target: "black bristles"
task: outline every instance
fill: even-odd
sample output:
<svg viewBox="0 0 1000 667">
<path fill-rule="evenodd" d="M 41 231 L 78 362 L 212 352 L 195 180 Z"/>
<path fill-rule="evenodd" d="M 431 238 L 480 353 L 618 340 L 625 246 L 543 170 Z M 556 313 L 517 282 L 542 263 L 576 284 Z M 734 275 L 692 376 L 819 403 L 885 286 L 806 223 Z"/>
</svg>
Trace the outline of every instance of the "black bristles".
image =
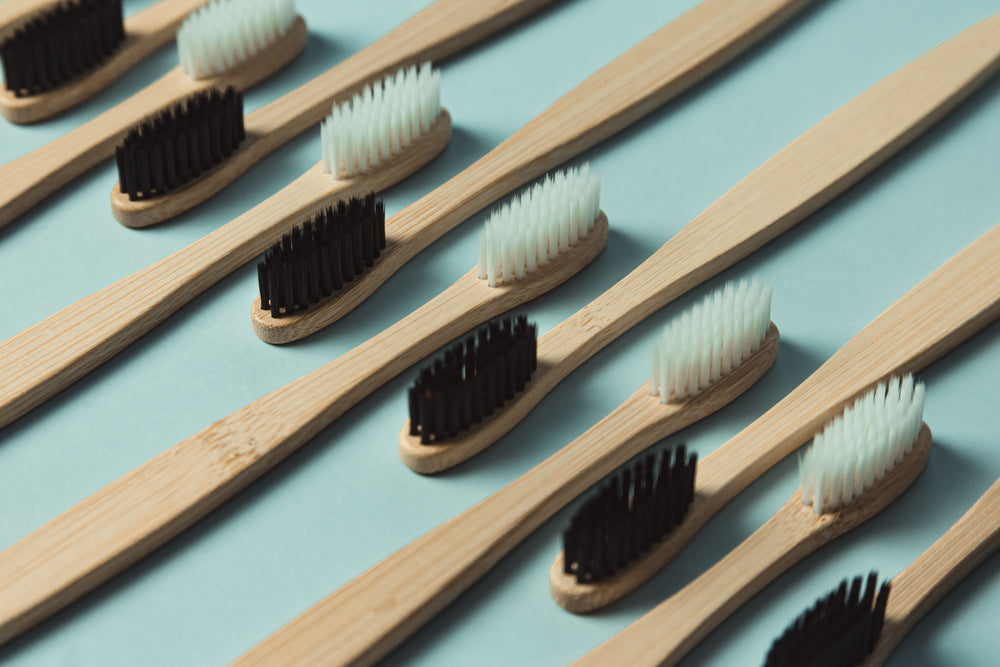
<svg viewBox="0 0 1000 667">
<path fill-rule="evenodd" d="M 194 94 L 186 100 L 144 121 L 128 132 L 122 144 L 116 148 L 116 159 L 118 170 L 120 191 L 132 201 L 160 196 L 184 185 L 228 158 L 245 137 L 242 94 L 230 86 L 224 93 L 215 88 Z"/>
<path fill-rule="evenodd" d="M 429 367 L 423 369 L 408 393 L 411 436 L 419 435 L 423 444 L 443 443 L 480 422 L 525 388 L 537 366 L 537 333 L 535 324 L 529 324 L 525 315 L 519 315 L 513 320 L 508 317 L 481 327 L 477 334 L 468 336 L 464 342 L 456 343 Z"/>
<path fill-rule="evenodd" d="M 30 20 L 0 45 L 5 85 L 16 97 L 34 95 L 52 90 L 98 66 L 116 50 L 125 39 L 121 0 L 78 0 L 60 4 Z"/>
<path fill-rule="evenodd" d="M 597 492 L 581 505 L 572 518 L 569 526 L 563 535 L 564 555 L 564 573 L 575 576 L 579 583 L 596 582 L 610 578 L 640 558 L 682 522 L 693 499 L 697 456 L 693 453 L 688 456 L 684 445 L 675 448 L 673 458 L 669 450 L 650 453 L 624 466 L 606 480 Z"/>
<path fill-rule="evenodd" d="M 332 294 L 372 265 L 385 247 L 385 206 L 373 193 L 363 198 L 353 198 L 348 202 L 341 201 L 336 208 L 330 207 L 318 214 L 310 221 L 294 229 L 264 253 L 263 261 L 258 264 L 258 280 L 262 309 L 270 311 L 272 317 L 277 318 L 305 308 Z"/>
<path fill-rule="evenodd" d="M 855 577 L 848 588 L 847 579 L 843 580 L 838 588 L 826 596 L 818 599 L 814 605 L 797 618 L 773 644 L 766 659 L 765 667 L 854 667 L 873 650 L 883 626 L 890 585 L 889 581 L 883 582 L 876 596 L 877 574 L 873 572 L 868 575 L 863 594 L 861 590 L 862 577 Z"/>
</svg>

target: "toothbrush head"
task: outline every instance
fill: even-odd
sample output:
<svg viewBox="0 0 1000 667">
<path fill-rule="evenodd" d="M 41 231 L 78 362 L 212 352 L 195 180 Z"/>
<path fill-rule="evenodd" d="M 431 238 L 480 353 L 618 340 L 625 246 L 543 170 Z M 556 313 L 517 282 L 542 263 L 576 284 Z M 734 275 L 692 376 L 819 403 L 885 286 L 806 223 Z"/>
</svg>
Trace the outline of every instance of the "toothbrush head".
<svg viewBox="0 0 1000 667">
<path fill-rule="evenodd" d="M 125 40 L 121 0 L 79 0 L 59 4 L 41 13 L 16 30 L 12 36 L 0 43 L 0 55 L 6 88 L 17 97 L 35 95 L 55 89 L 94 69 L 110 57 Z"/>
<path fill-rule="evenodd" d="M 846 579 L 834 590 L 819 599 L 788 626 L 782 635 L 773 642 L 763 667 L 852 667 L 859 664 L 874 648 L 883 627 L 890 586 L 888 581 L 882 583 L 876 594 L 877 573 L 871 572 L 862 593 L 862 577 L 854 577 L 849 587 Z"/>
<path fill-rule="evenodd" d="M 215 88 L 192 95 L 186 100 L 147 119 L 129 131 L 115 152 L 120 192 L 127 195 L 130 201 L 161 196 L 183 186 L 228 158 L 245 137 L 242 94 L 230 86 L 224 93 Z"/>
</svg>

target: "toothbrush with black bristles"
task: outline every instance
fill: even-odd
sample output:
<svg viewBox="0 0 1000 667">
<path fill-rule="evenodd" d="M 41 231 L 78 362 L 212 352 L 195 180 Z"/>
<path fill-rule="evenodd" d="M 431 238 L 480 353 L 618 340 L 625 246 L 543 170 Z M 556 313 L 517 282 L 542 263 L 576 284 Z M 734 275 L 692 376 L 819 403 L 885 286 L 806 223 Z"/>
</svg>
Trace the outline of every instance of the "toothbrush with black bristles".
<svg viewBox="0 0 1000 667">
<path fill-rule="evenodd" d="M 311 439 L 314 435 L 387 381 L 456 336 L 561 284 L 587 265 L 602 251 L 608 236 L 608 219 L 599 209 L 599 177 L 584 166 L 547 181 L 541 192 L 532 192 L 536 209 L 532 217 L 538 226 L 559 229 L 555 246 L 542 236 L 532 254 L 537 264 L 520 280 L 508 277 L 502 284 L 488 285 L 475 267 L 434 299 L 371 339 L 312 372 L 260 398 L 175 445 L 96 492 L 0 553 L 0 643 L 8 640 L 138 560 L 204 516 Z M 516 323 L 500 327 L 499 338 L 505 331 L 524 339 L 524 327 Z M 572 235 L 579 240 L 575 245 L 560 242 Z"/>
<path fill-rule="evenodd" d="M 765 660 L 765 667 L 879 667 L 922 617 L 970 573 L 1000 548 L 1000 480 L 997 480 L 945 534 L 892 580 L 883 583 L 876 596 L 874 590 L 876 574 L 869 575 L 864 595 L 857 594 L 859 578 L 855 579 L 848 594 L 846 580 L 834 591 L 819 600 L 790 625 L 773 644 Z"/>
<path fill-rule="evenodd" d="M 266 79 L 291 62 L 304 48 L 308 37 L 305 21 L 295 13 L 294 0 L 216 0 L 187 16 L 177 34 L 179 65 L 152 84 L 120 103 L 45 145 L 0 166 L 0 227 L 5 226 L 34 206 L 113 154 L 115 146 L 133 126 L 147 116 L 201 92 L 232 87 L 244 90 Z"/>
<path fill-rule="evenodd" d="M 770 289 L 755 282 L 720 288 L 693 309 L 673 320 L 674 329 L 681 328 L 690 348 L 670 350 L 661 360 L 681 369 L 667 386 L 660 383 L 655 364 L 651 374 L 658 380 L 645 383 L 617 409 L 548 459 L 501 490 L 389 556 L 272 634 L 241 658 L 237 664 L 368 664 L 382 657 L 468 587 L 562 507 L 622 463 L 675 432 L 719 410 L 751 387 L 770 367 L 778 352 L 778 330 L 770 321 Z M 696 461 L 679 449 L 647 455 L 633 466 L 638 474 L 632 485 L 620 477 L 623 494 L 635 489 L 650 501 L 630 519 L 637 531 L 650 535 L 668 533 L 683 517 L 693 491 Z M 418 399 L 427 391 L 443 391 L 453 395 L 462 412 L 488 411 L 499 392 L 490 390 L 498 372 L 480 367 L 478 340 L 449 350 L 445 357 L 468 359 L 470 347 L 476 352 L 476 364 L 466 364 L 463 383 L 456 383 L 461 371 L 435 360 L 432 372 L 452 381 L 448 387 L 421 378 Z M 486 354 L 486 362 L 509 356 L 507 345 Z M 434 426 L 446 429 L 449 410 L 442 410 Z M 669 515 L 654 511 L 669 504 Z"/>
<path fill-rule="evenodd" d="M 15 4 L 14 0 L 4 0 L 0 5 L 0 22 L 9 22 L 7 28 L 0 27 L 0 60 L 3 66 L 4 84 L 0 89 L 0 112 L 7 120 L 22 124 L 39 122 L 81 103 L 118 79 L 125 72 L 175 38 L 178 29 L 187 16 L 204 4 L 207 0 L 162 0 L 124 19 L 121 0 L 72 0 L 7 7 Z"/>
<path fill-rule="evenodd" d="M 740 606 L 803 558 L 881 512 L 911 486 L 928 462 L 931 446 L 931 432 L 922 422 L 924 387 L 910 376 L 893 377 L 868 392 L 825 426 L 799 461 L 800 487 L 773 517 L 711 568 L 619 633 L 572 664 L 577 665 L 629 665 L 633 667 L 674 665 Z"/>
<path fill-rule="evenodd" d="M 996 14 L 943 43 L 859 95 L 789 144 L 724 194 L 632 272 L 580 310 L 541 336 L 538 344 L 539 370 L 525 388 L 488 418 L 422 447 L 419 425 L 403 424 L 399 437 L 400 451 L 421 452 L 418 472 L 437 472 L 457 464 L 485 450 L 519 423 L 561 381 L 602 348 L 649 315 L 778 236 L 855 183 L 939 119 L 1000 65 L 1000 14 Z M 323 315 L 306 311 L 293 317 L 298 327 Z M 485 257 L 484 262 L 503 262 L 503 257 Z M 403 457 L 408 464 L 415 458 Z"/>
</svg>

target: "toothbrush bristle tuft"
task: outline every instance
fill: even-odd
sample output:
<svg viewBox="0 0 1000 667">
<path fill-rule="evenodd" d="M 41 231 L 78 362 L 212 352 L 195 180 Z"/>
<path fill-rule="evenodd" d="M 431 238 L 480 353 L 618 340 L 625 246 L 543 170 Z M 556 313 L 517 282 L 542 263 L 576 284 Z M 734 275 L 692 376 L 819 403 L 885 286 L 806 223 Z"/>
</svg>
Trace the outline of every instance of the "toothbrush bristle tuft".
<svg viewBox="0 0 1000 667">
<path fill-rule="evenodd" d="M 258 264 L 258 278 L 262 310 L 269 310 L 274 319 L 303 309 L 340 289 L 371 266 L 386 246 L 384 204 L 372 193 L 363 198 L 352 198 L 349 202 L 340 201 L 336 208 L 329 207 L 301 226 L 295 228 L 265 252 L 263 261 Z"/>
<path fill-rule="evenodd" d="M 542 181 L 524 190 L 505 205 L 493 211 L 479 235 L 479 279 L 487 279 L 489 287 L 522 279 L 578 243 L 578 239 L 587 237 L 599 215 L 600 175 L 585 164 L 580 167 L 559 171 L 549 175 Z"/>
<path fill-rule="evenodd" d="M 661 403 L 689 399 L 728 374 L 759 349 L 769 329 L 772 289 L 754 279 L 736 284 L 730 283 L 708 295 L 705 299 L 669 322 L 654 345 L 650 386 L 651 395 L 659 395 Z"/>
<path fill-rule="evenodd" d="M 895 377 L 879 385 L 857 400 L 815 436 L 812 445 L 798 458 L 803 504 L 811 505 L 816 514 L 831 512 L 851 503 L 886 475 L 912 450 L 921 429 L 925 389 L 923 384 L 915 382 L 913 376 L 908 374 L 902 379 Z"/>
<path fill-rule="evenodd" d="M 94 69 L 110 57 L 125 39 L 121 0 L 79 0 L 75 2 L 61 3 L 30 20 L 0 45 L 5 86 L 17 97 L 39 94 L 52 90 Z"/>
<path fill-rule="evenodd" d="M 693 452 L 689 457 L 681 444 L 673 453 L 668 450 L 648 454 L 625 466 L 615 473 L 575 512 L 563 537 L 564 573 L 575 576 L 578 583 L 593 583 L 608 579 L 640 558 L 682 522 L 694 497 L 697 456 Z"/>
<path fill-rule="evenodd" d="M 223 73 L 243 63 L 269 47 L 284 35 L 296 18 L 294 0 L 214 0 L 189 15 L 178 31 L 176 38 L 181 69 L 193 79 L 200 79 Z"/>
<path fill-rule="evenodd" d="M 526 315 L 520 315 L 514 320 L 508 317 L 481 327 L 476 335 L 469 335 L 464 342 L 456 343 L 431 365 L 422 370 L 408 393 L 411 436 L 419 435 L 422 444 L 436 444 L 446 441 L 483 420 L 525 388 L 537 366 L 537 332 L 534 324 L 529 324 Z"/>
<path fill-rule="evenodd" d="M 863 594 L 861 577 L 855 577 L 849 587 L 846 579 L 831 593 L 817 600 L 814 605 L 801 614 L 771 646 L 763 667 L 852 667 L 859 664 L 874 648 L 883 626 L 887 602 L 890 591 L 890 581 L 883 582 L 876 595 L 877 574 L 873 572 L 868 575 Z"/>
<path fill-rule="evenodd" d="M 440 71 L 433 69 L 430 63 L 424 63 L 421 67 L 411 66 L 366 87 L 349 101 L 334 106 L 330 115 L 321 124 L 322 161 L 324 172 L 332 174 L 335 180 L 365 173 L 409 147 L 411 143 L 428 133 L 441 113 L 440 96 Z"/>
<path fill-rule="evenodd" d="M 245 137 L 242 94 L 230 86 L 224 93 L 215 88 L 192 95 L 187 100 L 144 121 L 128 132 L 122 143 L 116 149 L 116 161 L 118 170 L 120 191 L 132 201 L 161 196 L 186 184 L 229 157 Z"/>
</svg>

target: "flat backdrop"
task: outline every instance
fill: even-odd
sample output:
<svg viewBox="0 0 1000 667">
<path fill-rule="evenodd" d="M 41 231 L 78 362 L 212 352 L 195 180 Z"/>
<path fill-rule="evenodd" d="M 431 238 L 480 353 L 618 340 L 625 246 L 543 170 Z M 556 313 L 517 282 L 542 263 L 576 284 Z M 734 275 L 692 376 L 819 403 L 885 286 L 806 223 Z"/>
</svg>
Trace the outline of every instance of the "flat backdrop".
<svg viewBox="0 0 1000 667">
<path fill-rule="evenodd" d="M 381 388 L 263 479 L 152 556 L 2 649 L 0 660 L 15 665 L 223 665 L 372 564 L 506 484 L 576 437 L 626 398 L 647 378 L 650 344 L 668 318 L 726 281 L 756 274 L 774 285 L 773 319 L 783 332 L 780 358 L 760 384 L 722 412 L 675 437 L 704 457 L 781 398 L 895 299 L 1000 220 L 997 176 L 1000 171 L 1000 82 L 992 81 L 943 122 L 860 184 L 767 247 L 653 316 L 582 366 L 517 428 L 490 450 L 446 475 L 421 478 L 402 465 L 395 450 L 412 370 Z M 613 225 L 607 248 L 595 263 L 566 285 L 524 308 L 543 333 L 611 286 L 752 169 L 842 104 L 930 48 L 1000 8 L 996 0 L 818 0 L 787 27 L 654 115 L 583 155 L 603 176 L 602 206 Z M 476 263 L 476 238 L 485 210 L 432 245 L 344 321 L 298 344 L 267 347 L 250 330 L 249 312 L 256 288 L 255 269 L 248 265 L 198 298 L 118 357 L 0 433 L 0 547 L 6 547 L 97 489 L 222 416 L 337 356 L 401 318 L 452 283 Z M 925 417 L 936 438 L 930 464 L 914 487 L 884 514 L 793 568 L 718 628 L 686 660 L 689 665 L 758 665 L 774 637 L 806 606 L 845 577 L 874 571 L 892 577 L 930 545 L 1000 476 L 997 424 L 1000 325 L 994 324 L 921 374 L 929 389 Z M 638 592 L 601 613 L 576 618 L 551 602 L 547 574 L 569 512 L 554 517 L 385 661 L 402 665 L 545 665 L 566 663 L 615 633 L 717 561 L 767 519 L 798 486 L 792 456 L 763 476 L 709 524 L 674 563 Z M 117 175 L 110 160 L 0 232 L 0 283 L 6 292 L 0 334 L 3 338 L 193 241 L 280 189 L 319 159 L 318 128 L 277 151 L 218 197 L 165 225 L 142 231 L 124 229 L 110 214 L 108 195 Z M 606 63 L 695 4 L 695 0 L 567 0 L 443 65 L 443 101 L 456 123 L 451 144 L 437 160 L 384 196 L 390 215 L 449 179 Z M 955 590 L 897 649 L 892 665 L 994 665 L 1000 650 L 1000 563 L 995 556 Z M 284 72 L 246 95 L 248 111 L 292 90 L 376 39 L 425 5 L 425 0 L 296 1 L 312 32 L 306 52 Z M 164 49 L 87 104 L 46 124 L 23 128 L 0 122 L 0 163 L 42 145 L 143 87 L 177 63 L 173 47 Z M 150 3 L 125 0 L 127 14 Z"/>
</svg>

